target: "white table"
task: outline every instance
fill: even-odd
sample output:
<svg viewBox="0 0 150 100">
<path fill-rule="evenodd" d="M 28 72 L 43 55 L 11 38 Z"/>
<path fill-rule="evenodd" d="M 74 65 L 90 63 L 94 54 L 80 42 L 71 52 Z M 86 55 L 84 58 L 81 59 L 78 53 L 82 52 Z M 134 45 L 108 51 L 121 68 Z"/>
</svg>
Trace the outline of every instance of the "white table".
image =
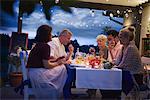
<svg viewBox="0 0 150 100">
<path fill-rule="evenodd" d="M 80 67 L 76 67 L 76 88 L 81 88 L 96 89 L 112 90 L 121 90 L 122 88 L 122 70 L 118 69 L 98 69 L 88 68 Z"/>
</svg>

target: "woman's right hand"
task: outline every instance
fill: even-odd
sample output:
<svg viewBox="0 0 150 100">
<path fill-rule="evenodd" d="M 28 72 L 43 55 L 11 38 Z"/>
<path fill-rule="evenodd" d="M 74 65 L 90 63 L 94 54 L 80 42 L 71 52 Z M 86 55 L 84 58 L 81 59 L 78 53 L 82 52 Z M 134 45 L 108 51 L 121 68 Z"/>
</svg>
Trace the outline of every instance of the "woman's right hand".
<svg viewBox="0 0 150 100">
<path fill-rule="evenodd" d="M 68 49 L 70 53 L 73 53 L 74 49 L 73 45 L 71 43 L 68 47 Z"/>
</svg>

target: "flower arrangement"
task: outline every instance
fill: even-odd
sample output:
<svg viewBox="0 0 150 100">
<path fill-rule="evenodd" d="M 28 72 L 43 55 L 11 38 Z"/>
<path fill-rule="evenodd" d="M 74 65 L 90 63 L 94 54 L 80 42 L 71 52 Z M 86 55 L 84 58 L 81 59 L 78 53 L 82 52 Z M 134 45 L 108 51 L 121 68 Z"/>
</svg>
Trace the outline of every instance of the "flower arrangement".
<svg viewBox="0 0 150 100">
<path fill-rule="evenodd" d="M 21 64 L 20 55 L 21 50 L 22 52 L 22 47 L 16 46 L 15 49 L 16 52 L 15 53 L 11 53 L 8 57 L 9 64 L 13 65 L 15 68 L 17 73 L 19 70 L 19 68 Z"/>
<path fill-rule="evenodd" d="M 89 63 L 92 67 L 92 68 L 96 68 L 94 67 L 99 66 L 100 62 L 101 62 L 99 58 L 95 57 L 95 58 L 90 60 Z"/>
<path fill-rule="evenodd" d="M 21 64 L 20 58 L 16 55 L 12 55 L 8 56 L 9 63 L 17 67 L 18 68 Z"/>
</svg>

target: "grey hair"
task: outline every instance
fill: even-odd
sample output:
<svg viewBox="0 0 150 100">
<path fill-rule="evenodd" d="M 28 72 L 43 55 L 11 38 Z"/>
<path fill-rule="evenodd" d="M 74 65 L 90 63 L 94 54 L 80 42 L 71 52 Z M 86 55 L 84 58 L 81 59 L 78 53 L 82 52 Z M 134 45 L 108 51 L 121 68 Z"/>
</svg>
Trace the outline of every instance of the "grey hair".
<svg viewBox="0 0 150 100">
<path fill-rule="evenodd" d="M 68 29 L 63 29 L 63 30 L 60 34 L 59 36 L 65 35 L 69 35 L 72 36 L 72 32 Z"/>
</svg>

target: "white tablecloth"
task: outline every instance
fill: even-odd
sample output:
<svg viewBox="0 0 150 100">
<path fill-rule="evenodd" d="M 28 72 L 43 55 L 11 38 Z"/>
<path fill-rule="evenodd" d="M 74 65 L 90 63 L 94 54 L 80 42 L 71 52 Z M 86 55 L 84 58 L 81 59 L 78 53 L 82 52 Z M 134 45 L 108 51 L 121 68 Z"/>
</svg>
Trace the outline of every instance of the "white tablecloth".
<svg viewBox="0 0 150 100">
<path fill-rule="evenodd" d="M 150 65 L 150 58 L 146 57 L 141 57 L 141 59 L 142 63 L 146 65 Z"/>
<path fill-rule="evenodd" d="M 76 88 L 81 88 L 96 89 L 112 90 L 121 90 L 122 88 L 122 71 L 119 69 L 100 69 L 84 68 L 76 67 Z"/>
</svg>

